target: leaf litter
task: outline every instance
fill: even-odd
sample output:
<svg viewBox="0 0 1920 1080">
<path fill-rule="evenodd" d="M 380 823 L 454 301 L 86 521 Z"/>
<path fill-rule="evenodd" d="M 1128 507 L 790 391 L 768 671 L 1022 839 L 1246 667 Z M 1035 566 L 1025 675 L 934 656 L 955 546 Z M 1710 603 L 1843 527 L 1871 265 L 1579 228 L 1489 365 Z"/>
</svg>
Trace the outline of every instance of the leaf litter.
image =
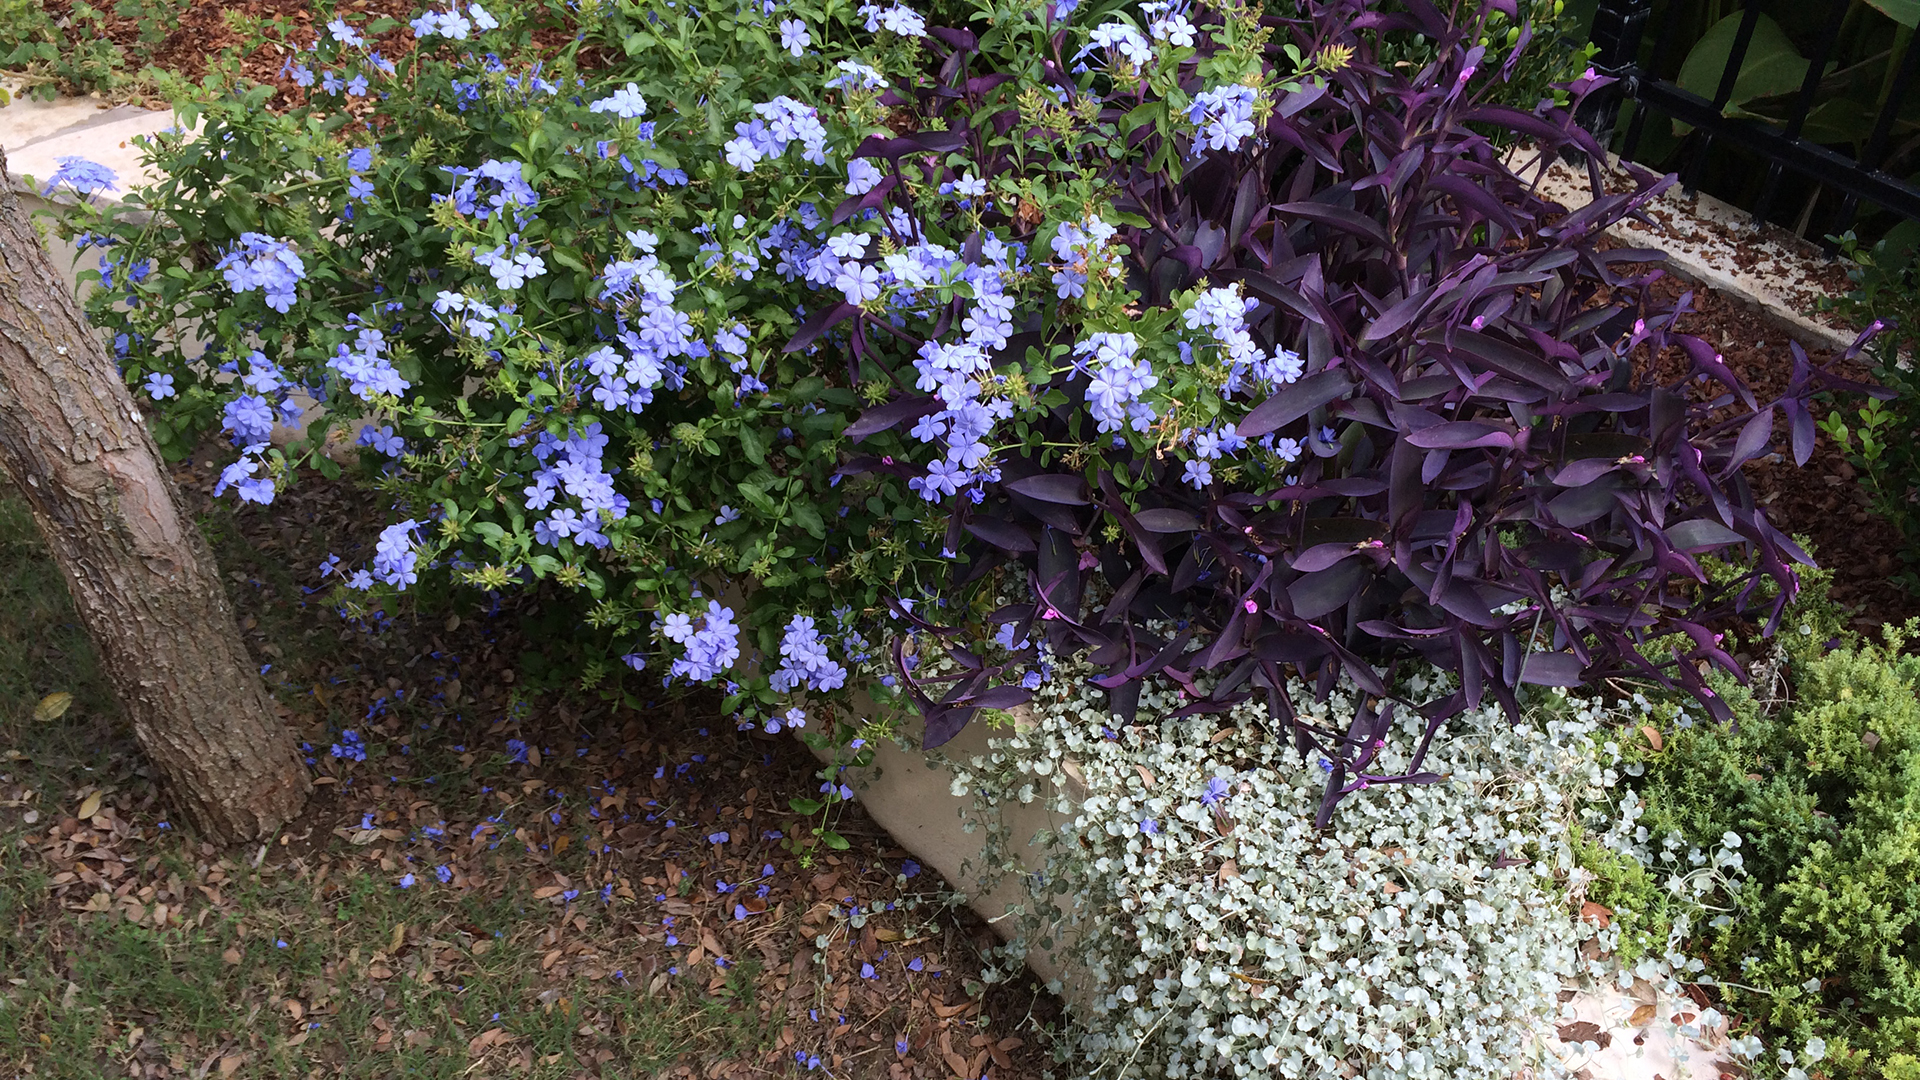
<svg viewBox="0 0 1920 1080">
<path fill-rule="evenodd" d="M 305 752 L 317 787 L 305 812 L 270 844 L 220 852 L 174 823 L 124 731 L 107 768 L 52 776 L 16 751 L 0 764 L 0 850 L 22 864 L 0 874 L 0 890 L 37 884 L 0 903 L 16 930 L 0 968 L 27 972 L 0 988 L 0 1069 L 24 1076 L 388 1076 L 403 1071 L 472 1076 L 765 1076 L 1024 1078 L 1041 1074 L 1040 1032 L 1059 1023 L 1060 1003 L 1033 985 L 984 987 L 979 977 L 991 933 L 853 804 L 834 827 L 853 844 L 844 853 L 806 847 L 813 822 L 786 805 L 817 787 L 817 762 L 791 738 L 734 730 L 711 697 L 624 704 L 548 687 L 529 641 L 553 632 L 554 596 L 430 619 L 406 607 L 343 621 L 309 570 L 334 551 L 349 559 L 374 538 L 328 535 L 323 523 L 378 520 L 365 493 L 309 479 L 264 511 L 213 504 L 208 493 L 216 469 L 188 463 L 175 476 L 217 545 L 243 631 Z M 201 978 L 203 990 L 118 984 L 136 947 L 165 979 Z"/>
</svg>

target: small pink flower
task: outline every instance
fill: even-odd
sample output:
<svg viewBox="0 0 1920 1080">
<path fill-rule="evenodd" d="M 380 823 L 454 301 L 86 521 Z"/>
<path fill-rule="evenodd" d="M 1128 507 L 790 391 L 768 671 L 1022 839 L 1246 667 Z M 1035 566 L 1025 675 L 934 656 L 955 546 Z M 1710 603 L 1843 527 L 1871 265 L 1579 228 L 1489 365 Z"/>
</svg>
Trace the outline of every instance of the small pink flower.
<svg viewBox="0 0 1920 1080">
<path fill-rule="evenodd" d="M 1477 71 L 1477 67 L 1473 66 L 1469 66 L 1462 70 L 1458 78 L 1458 83 L 1463 86 L 1470 80 Z"/>
<path fill-rule="evenodd" d="M 1642 319 L 1636 321 L 1633 332 L 1635 336 L 1640 336 L 1646 332 L 1646 322 Z"/>
<path fill-rule="evenodd" d="M 1245 611 L 1250 614 L 1256 613 L 1260 610 L 1258 605 L 1253 599 L 1249 599 L 1244 602 L 1243 606 Z"/>
<path fill-rule="evenodd" d="M 1595 79 L 1597 76 L 1595 69 L 1590 66 L 1584 72 L 1581 79 L 1590 80 Z"/>
<path fill-rule="evenodd" d="M 1049 606 L 1043 615 L 1043 620 L 1055 620 L 1061 618 L 1060 612 L 1053 607 Z"/>
<path fill-rule="evenodd" d="M 1485 324 L 1485 316 L 1475 316 L 1471 323 L 1472 330 L 1479 330 L 1483 328 Z"/>
<path fill-rule="evenodd" d="M 890 466 L 895 463 L 891 455 L 883 456 L 883 463 Z"/>
</svg>

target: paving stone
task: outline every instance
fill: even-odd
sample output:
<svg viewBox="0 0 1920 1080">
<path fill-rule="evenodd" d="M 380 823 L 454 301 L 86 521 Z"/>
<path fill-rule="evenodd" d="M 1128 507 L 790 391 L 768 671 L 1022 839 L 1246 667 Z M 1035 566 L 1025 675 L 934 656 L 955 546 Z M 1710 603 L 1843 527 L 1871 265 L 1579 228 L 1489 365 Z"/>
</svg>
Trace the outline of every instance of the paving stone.
<svg viewBox="0 0 1920 1080">
<path fill-rule="evenodd" d="M 151 181 L 155 176 L 141 166 L 142 151 L 133 139 L 172 127 L 176 120 L 172 111 L 153 111 L 126 105 L 107 107 L 95 98 L 60 98 L 50 102 L 16 98 L 0 109 L 0 147 L 6 150 L 10 174 L 18 188 L 38 190 L 57 169 L 59 157 L 80 156 L 112 169 L 119 178 L 118 192 L 123 193 L 137 183 Z"/>
</svg>

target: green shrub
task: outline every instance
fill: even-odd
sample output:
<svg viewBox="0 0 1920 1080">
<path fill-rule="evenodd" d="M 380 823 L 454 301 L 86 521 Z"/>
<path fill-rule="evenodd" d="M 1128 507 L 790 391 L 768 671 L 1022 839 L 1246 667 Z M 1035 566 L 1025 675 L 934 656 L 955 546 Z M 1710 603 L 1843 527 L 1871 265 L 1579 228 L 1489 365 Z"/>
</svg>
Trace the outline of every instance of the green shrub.
<svg viewBox="0 0 1920 1080">
<path fill-rule="evenodd" d="M 1920 447 L 1910 435 L 1920 423 L 1920 378 L 1910 362 L 1920 344 L 1920 262 L 1916 262 L 1916 240 L 1920 240 L 1920 222 L 1903 222 L 1870 248 L 1850 234 L 1839 238 L 1843 255 L 1851 262 L 1848 272 L 1854 290 L 1823 305 L 1861 325 L 1874 324 L 1880 330 L 1863 355 L 1871 362 L 1874 380 L 1885 390 L 1885 399 L 1870 399 L 1856 408 L 1835 409 L 1820 426 L 1847 454 L 1871 497 L 1871 510 L 1897 528 L 1901 541 L 1896 552 L 1902 564 L 1891 579 L 1909 592 L 1920 593 L 1920 487 Z"/>
<path fill-rule="evenodd" d="M 1632 738 L 1626 760 L 1641 802 L 1629 862 L 1609 850 L 1585 862 L 1599 877 L 1589 894 L 1601 903 L 1618 902 L 1623 939 L 1643 947 L 1678 925 L 1688 953 L 1704 957 L 1707 972 L 1722 984 L 1727 1012 L 1754 1022 L 1768 1047 L 1797 1047 L 1824 1040 L 1829 1077 L 1913 1077 L 1920 1065 L 1908 1052 L 1920 1043 L 1920 701 L 1914 696 L 1920 658 L 1900 654 L 1915 625 L 1903 631 L 1889 629 L 1884 647 L 1855 642 L 1825 653 L 1806 648 L 1788 662 L 1791 699 L 1776 706 L 1765 692 L 1728 686 L 1726 696 L 1737 717 L 1734 725 L 1689 724 L 1682 710 L 1656 707 L 1659 738 Z"/>
<path fill-rule="evenodd" d="M 133 50 L 123 48 L 108 36 L 108 12 L 82 0 L 75 1 L 64 20 L 56 20 L 40 0 L 0 0 L 0 69 L 25 78 L 32 95 L 49 99 L 59 92 L 115 94 L 126 91 L 177 23 L 189 0 L 117 0 L 111 6 L 112 15 L 136 21 L 138 36 Z"/>
</svg>

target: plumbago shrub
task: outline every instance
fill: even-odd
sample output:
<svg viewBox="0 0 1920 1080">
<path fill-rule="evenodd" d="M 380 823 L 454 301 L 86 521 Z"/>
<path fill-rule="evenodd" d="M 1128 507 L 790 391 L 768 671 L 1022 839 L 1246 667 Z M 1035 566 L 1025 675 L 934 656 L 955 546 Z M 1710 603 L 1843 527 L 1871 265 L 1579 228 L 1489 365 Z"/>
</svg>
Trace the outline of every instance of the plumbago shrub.
<svg viewBox="0 0 1920 1080">
<path fill-rule="evenodd" d="M 1033 649 L 1089 653 L 1121 715 L 1150 676 L 1188 687 L 1193 711 L 1224 711 L 1260 694 L 1306 754 L 1330 761 L 1320 822 L 1343 793 L 1395 779 L 1427 779 L 1419 747 L 1399 771 L 1376 765 L 1385 712 L 1346 732 L 1293 709 L 1292 685 L 1391 695 L 1381 667 L 1415 653 L 1457 674 L 1457 690 L 1422 709 L 1428 729 L 1489 699 L 1515 711 L 1514 687 L 1639 671 L 1712 699 L 1695 664 L 1735 665 L 1707 626 L 1769 578 L 1784 603 L 1800 551 L 1768 524 L 1738 474 L 1786 429 L 1800 458 L 1811 448 L 1811 368 L 1766 404 L 1614 265 L 1648 253 L 1598 251 L 1601 229 L 1655 196 L 1657 181 L 1564 216 L 1506 168 L 1486 129 L 1598 153 L 1568 112 L 1598 81 L 1587 73 L 1520 107 L 1499 98 L 1529 56 L 1531 20 L 1507 3 L 1450 9 L 1328 0 L 1282 16 L 1242 4 L 978 3 L 927 14 L 895 4 L 699 8 L 661 3 L 432 8 L 406 22 L 336 16 L 286 60 L 303 96 L 276 112 L 271 88 L 212 83 L 179 108 L 194 134 L 159 135 L 149 147 L 165 178 L 104 212 L 83 204 L 67 227 L 101 262 L 91 307 L 174 455 L 216 428 L 236 448 L 220 491 L 265 505 L 338 434 L 362 447 L 360 472 L 394 498 L 371 559 L 323 566 L 351 610 L 434 581 L 493 591 L 545 581 L 575 591 L 605 653 L 589 682 L 624 664 L 668 683 L 723 683 L 746 723 L 805 722 L 790 694 L 831 694 L 888 637 L 894 675 L 940 744 L 980 709 L 1020 703 L 1042 677 Z M 1633 355 L 1683 349 L 1697 378 L 1668 388 L 1635 380 Z M 968 665 L 958 678 L 917 679 L 915 637 Z M 1695 555 L 1733 549 L 1752 571 L 1731 583 L 1704 582 Z M 989 666 L 969 647 L 1005 633 L 1037 645 Z M 1385 59 L 1415 37 L 1432 45 L 1422 64 Z M 276 443 L 275 422 L 307 423 L 302 436 Z"/>
<path fill-rule="evenodd" d="M 1542 1038 L 1558 1015 L 1560 989 L 1593 966 L 1578 954 L 1594 927 L 1571 917 L 1572 827 L 1615 781 L 1599 702 L 1548 694 L 1515 725 L 1490 702 L 1462 716 L 1424 760 L 1445 778 L 1426 785 L 1400 785 L 1342 804 L 1329 830 L 1311 826 L 1331 760 L 1301 755 L 1287 736 L 1288 722 L 1254 699 L 1238 703 L 1223 717 L 1183 715 L 1184 687 L 1162 677 L 1148 681 L 1133 724 L 1118 722 L 1087 678 L 1097 671 L 1080 657 L 1061 660 L 1022 723 L 992 740 L 989 754 L 951 762 L 956 792 L 977 795 L 988 866 L 1024 874 L 1030 893 L 1013 951 L 1040 944 L 1081 974 L 1079 1036 L 1056 1047 L 1087 1075 L 1158 1077 L 1506 1077 L 1559 1071 Z M 1373 755 L 1380 771 L 1405 771 L 1426 737 L 1418 714 L 1404 714 L 1380 730 Z M 1347 683 L 1301 711 L 1337 728 L 1372 723 L 1373 699 Z M 993 808 L 1037 799 L 1047 802 L 1058 824 L 1035 840 L 1009 834 Z M 1395 688 L 1416 701 L 1448 694 L 1451 676 L 1427 670 Z"/>
</svg>

